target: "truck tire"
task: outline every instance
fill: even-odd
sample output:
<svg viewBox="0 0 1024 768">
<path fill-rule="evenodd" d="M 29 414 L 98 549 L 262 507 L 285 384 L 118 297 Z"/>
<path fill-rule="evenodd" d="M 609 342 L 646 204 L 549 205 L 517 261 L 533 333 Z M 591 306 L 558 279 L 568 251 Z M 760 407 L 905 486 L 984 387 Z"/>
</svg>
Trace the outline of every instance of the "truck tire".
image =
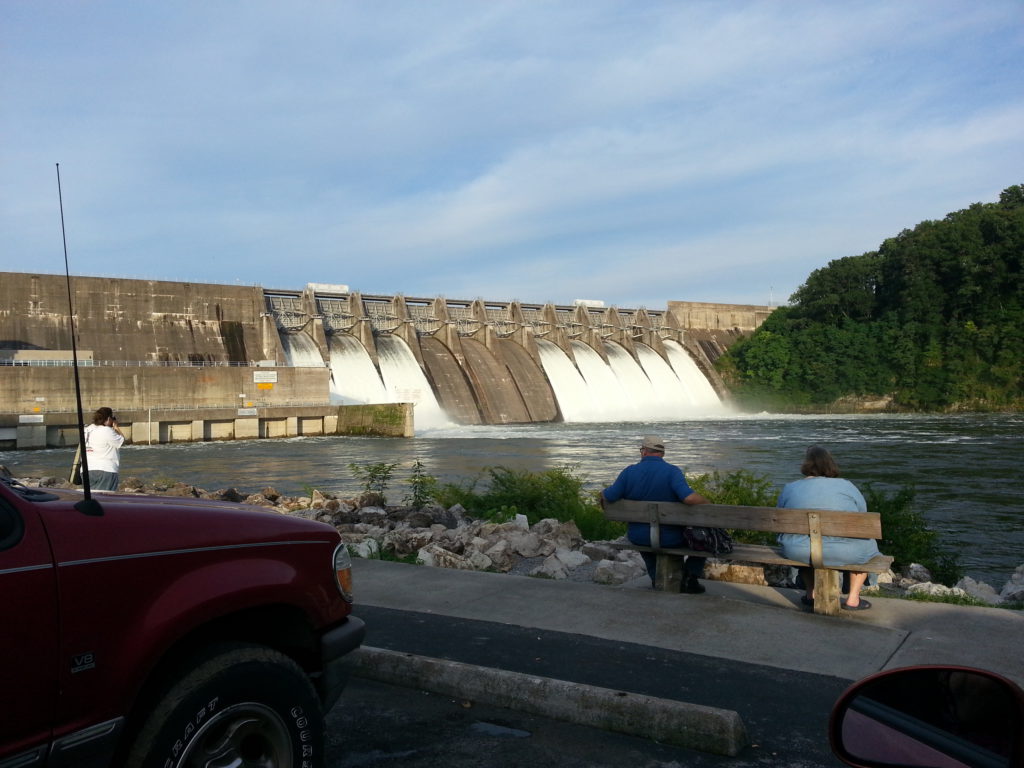
<svg viewBox="0 0 1024 768">
<path fill-rule="evenodd" d="M 270 648 L 248 645 L 223 645 L 198 658 L 195 665 L 167 689 L 138 732 L 129 751 L 125 768 L 193 768 L 206 765 L 270 768 L 317 768 L 323 765 L 323 722 L 319 702 L 310 680 L 292 659 Z"/>
</svg>

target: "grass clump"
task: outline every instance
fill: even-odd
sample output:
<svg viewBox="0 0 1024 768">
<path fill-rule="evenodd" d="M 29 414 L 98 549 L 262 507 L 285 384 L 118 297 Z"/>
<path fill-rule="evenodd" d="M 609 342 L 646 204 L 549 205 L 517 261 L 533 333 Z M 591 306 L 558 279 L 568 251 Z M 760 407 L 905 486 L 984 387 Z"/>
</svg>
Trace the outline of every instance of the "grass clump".
<svg viewBox="0 0 1024 768">
<path fill-rule="evenodd" d="M 470 513 L 480 518 L 504 523 L 518 514 L 525 515 L 530 525 L 550 517 L 563 522 L 574 521 L 586 540 L 601 540 L 620 537 L 625 531 L 624 524 L 605 519 L 598 504 L 597 493 L 584 488 L 586 478 L 577 472 L 575 465 L 568 465 L 537 472 L 497 467 L 487 468 L 483 474 L 469 481 L 441 484 L 436 493 L 437 500 L 444 505 L 460 504 Z"/>
<path fill-rule="evenodd" d="M 899 595 L 893 594 L 883 595 L 887 597 L 920 602 L 941 603 L 973 607 L 999 608 L 1009 610 L 1024 610 L 1024 602 L 1016 601 L 993 604 L 975 597 L 949 594 L 950 595 L 937 595 L 918 592 Z"/>
</svg>

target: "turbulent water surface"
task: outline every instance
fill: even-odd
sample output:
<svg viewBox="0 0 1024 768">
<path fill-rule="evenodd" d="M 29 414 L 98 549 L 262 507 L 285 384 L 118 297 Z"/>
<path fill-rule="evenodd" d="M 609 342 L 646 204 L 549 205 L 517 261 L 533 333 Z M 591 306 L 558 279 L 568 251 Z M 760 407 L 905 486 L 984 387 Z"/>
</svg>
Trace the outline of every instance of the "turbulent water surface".
<svg viewBox="0 0 1024 768">
<path fill-rule="evenodd" d="M 805 446 L 819 442 L 833 451 L 844 475 L 863 488 L 865 482 L 889 490 L 909 485 L 916 487 L 916 504 L 947 544 L 959 548 L 968 575 L 1000 587 L 1024 557 L 1024 513 L 1021 502 L 1024 459 L 1024 415 L 773 416 L 764 414 L 677 422 L 463 427 L 422 431 L 415 439 L 322 437 L 155 446 L 129 446 L 122 450 L 122 477 L 172 478 L 212 490 L 232 486 L 251 492 L 269 485 L 289 495 L 313 488 L 349 494 L 359 490 L 348 463 L 399 462 L 388 498 L 397 503 L 407 491 L 404 481 L 411 463 L 420 458 L 427 472 L 445 480 L 472 477 L 491 465 L 533 470 L 574 464 L 594 488 L 610 483 L 623 465 L 637 461 L 640 435 L 650 432 L 661 434 L 667 445 L 667 458 L 691 473 L 745 469 L 768 476 L 777 487 L 800 476 L 798 470 Z M 0 464 L 6 464 L 16 476 L 66 475 L 73 457 L 70 449 L 0 453 Z"/>
</svg>

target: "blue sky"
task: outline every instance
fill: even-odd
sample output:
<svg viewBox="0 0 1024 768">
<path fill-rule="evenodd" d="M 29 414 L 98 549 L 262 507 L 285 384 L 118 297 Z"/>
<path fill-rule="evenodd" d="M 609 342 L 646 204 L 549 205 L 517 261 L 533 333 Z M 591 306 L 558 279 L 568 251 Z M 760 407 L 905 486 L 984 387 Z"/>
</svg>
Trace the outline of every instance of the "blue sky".
<svg viewBox="0 0 1024 768">
<path fill-rule="evenodd" d="M 366 293 L 566 303 L 584 297 L 623 307 L 663 308 L 668 300 L 782 304 L 812 271 L 837 258 L 873 250 L 888 236 L 977 202 L 995 201 L 1001 189 L 1024 181 L 1024 1 L 880 0 L 876 2 L 655 2 L 580 0 L 569 2 L 214 1 L 136 2 L 3 0 L 0 20 L 0 271 L 62 272 L 63 262 L 55 166 L 59 162 L 72 274 L 303 288 L 307 282 L 343 283 Z"/>
</svg>

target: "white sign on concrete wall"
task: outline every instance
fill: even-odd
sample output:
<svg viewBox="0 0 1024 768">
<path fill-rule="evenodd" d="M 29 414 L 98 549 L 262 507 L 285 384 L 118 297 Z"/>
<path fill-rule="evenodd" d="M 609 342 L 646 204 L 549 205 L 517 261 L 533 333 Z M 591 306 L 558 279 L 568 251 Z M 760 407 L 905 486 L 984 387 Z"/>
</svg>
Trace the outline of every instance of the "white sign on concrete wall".
<svg viewBox="0 0 1024 768">
<path fill-rule="evenodd" d="M 253 371 L 253 383 L 277 383 L 278 379 L 278 371 Z"/>
<path fill-rule="evenodd" d="M 255 416 L 259 414 L 256 408 L 240 408 L 236 411 L 238 416 Z"/>
<path fill-rule="evenodd" d="M 44 414 L 21 414 L 19 417 L 19 423 L 26 424 L 31 424 L 44 423 Z"/>
</svg>

